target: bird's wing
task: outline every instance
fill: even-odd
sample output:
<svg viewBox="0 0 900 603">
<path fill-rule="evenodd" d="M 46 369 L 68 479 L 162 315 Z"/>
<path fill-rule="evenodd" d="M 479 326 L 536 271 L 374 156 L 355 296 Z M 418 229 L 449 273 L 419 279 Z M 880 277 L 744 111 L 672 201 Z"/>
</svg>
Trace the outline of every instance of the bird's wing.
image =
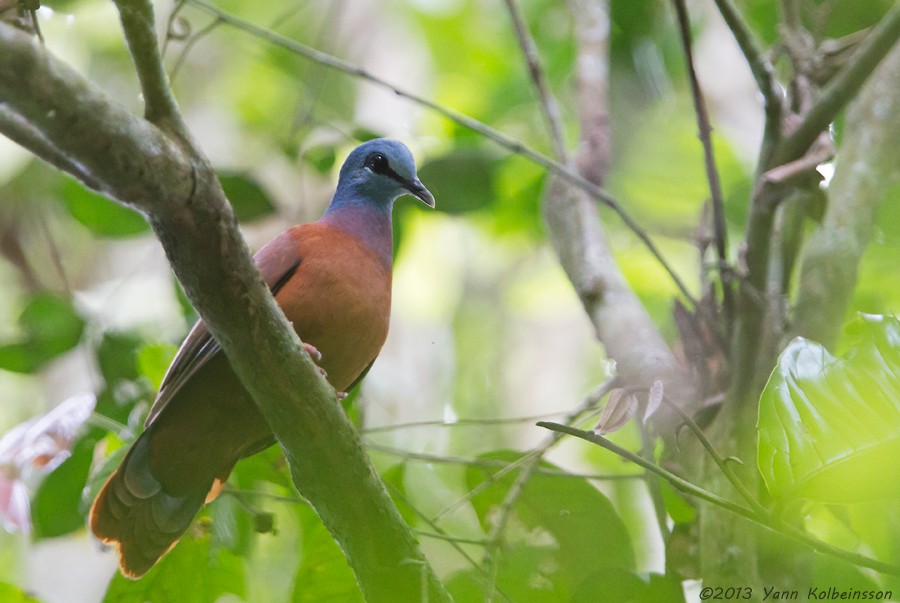
<svg viewBox="0 0 900 603">
<path fill-rule="evenodd" d="M 148 415 L 145 426 L 149 426 L 185 383 L 203 366 L 217 354 L 221 352 L 221 348 L 201 319 L 194 326 L 180 348 L 164 376 L 156 399 Z M 301 229 L 293 228 L 278 236 L 260 250 L 254 257 L 255 263 L 274 297 L 280 290 L 295 273 L 301 262 L 296 241 Z"/>
</svg>

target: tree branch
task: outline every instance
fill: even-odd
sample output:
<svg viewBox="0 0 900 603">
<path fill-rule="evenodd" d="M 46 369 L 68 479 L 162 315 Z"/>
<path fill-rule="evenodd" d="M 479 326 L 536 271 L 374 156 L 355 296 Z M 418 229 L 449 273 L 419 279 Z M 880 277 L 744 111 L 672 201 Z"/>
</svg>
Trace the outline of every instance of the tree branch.
<svg viewBox="0 0 900 603">
<path fill-rule="evenodd" d="M 543 211 L 551 242 L 593 325 L 597 336 L 610 358 L 615 359 L 621 384 L 647 385 L 660 378 L 678 400 L 685 392 L 686 382 L 674 357 L 643 306 L 628 284 L 613 258 L 598 212 L 582 191 L 559 178 L 552 178 L 545 195 Z M 571 0 L 570 5 L 576 26 L 579 46 L 576 62 L 581 110 L 581 139 L 577 164 L 592 166 L 592 180 L 602 181 L 609 161 L 609 128 L 606 90 L 607 40 L 608 28 L 607 5 L 604 0 Z"/>
<path fill-rule="evenodd" d="M 761 157 L 767 157 L 769 149 L 780 140 L 782 115 L 782 93 L 775 79 L 773 66 L 765 57 L 751 31 L 733 4 L 731 0 L 714 0 L 720 13 L 733 35 L 747 62 L 758 88 L 764 99 L 765 121 L 765 127 Z"/>
<path fill-rule="evenodd" d="M 704 152 L 704 163 L 709 186 L 713 218 L 713 230 L 718 262 L 718 268 L 722 290 L 723 310 L 723 322 L 730 329 L 734 308 L 734 304 L 730 272 L 727 268 L 728 257 L 727 244 L 727 229 L 725 220 L 723 194 L 715 159 L 711 137 L 712 130 L 702 90 L 695 70 L 691 40 L 690 21 L 685 0 L 673 0 L 675 6 L 682 44 L 698 126 L 699 136 Z"/>
<path fill-rule="evenodd" d="M 189 139 L 189 134 L 169 85 L 161 59 L 155 28 L 155 19 L 152 3 L 148 0 L 114 0 L 118 10 L 130 53 L 134 62 L 141 86 L 145 107 L 145 119 L 165 130 L 170 130 L 184 140 Z"/>
<path fill-rule="evenodd" d="M 821 223 L 811 236 L 802 258 L 799 286 L 793 317 L 793 334 L 815 340 L 832 349 L 840 333 L 856 282 L 859 263 L 871 237 L 880 206 L 900 183 L 900 167 L 895 158 L 896 143 L 900 136 L 900 97 L 895 93 L 900 87 L 900 46 L 888 55 L 848 110 L 845 133 L 833 180 L 828 190 L 829 200 Z"/>
<path fill-rule="evenodd" d="M 409 528 L 405 525 L 364 452 L 358 436 L 337 403 L 334 392 L 305 352 L 256 270 L 231 209 L 211 168 L 197 148 L 187 151 L 152 124 L 129 113 L 92 84 L 35 44 L 27 34 L 0 22 L 0 95 L 6 106 L 94 179 L 105 193 L 144 212 L 156 232 L 185 291 L 228 356 L 242 382 L 252 394 L 287 455 L 296 486 L 313 505 L 343 549 L 368 601 L 420 601 L 424 584 L 431 602 L 449 599 L 424 558 Z"/>
<path fill-rule="evenodd" d="M 539 96 L 541 108 L 548 128 L 557 160 L 565 164 L 568 156 L 565 145 L 564 132 L 559 105 L 551 90 L 541 63 L 537 47 L 528 29 L 527 23 L 515 0 L 504 0 L 511 17 L 519 44 L 529 69 L 529 73 Z"/>
<path fill-rule="evenodd" d="M 312 48 L 245 21 L 201 0 L 188 0 L 191 4 L 208 12 L 222 21 L 239 29 L 320 64 L 340 71 L 388 89 L 398 96 L 405 98 L 438 114 L 458 125 L 480 134 L 513 153 L 518 154 L 545 168 L 553 174 L 583 190 L 593 199 L 611 209 L 647 248 L 657 261 L 670 276 L 679 290 L 692 307 L 698 306 L 696 300 L 687 287 L 667 261 L 645 231 L 617 200 L 595 183 L 564 165 L 538 152 L 519 141 L 473 118 L 447 108 L 434 102 L 399 88 L 363 69 L 344 60 Z"/>
<path fill-rule="evenodd" d="M 100 185 L 83 166 L 73 161 L 67 156 L 61 152 L 38 130 L 33 127 L 29 122 L 18 115 L 13 113 L 5 106 L 0 103 L 0 129 L 7 137 L 21 146 L 29 150 L 44 161 L 60 170 L 74 175 L 88 187 L 95 190 L 99 190 Z"/>
</svg>

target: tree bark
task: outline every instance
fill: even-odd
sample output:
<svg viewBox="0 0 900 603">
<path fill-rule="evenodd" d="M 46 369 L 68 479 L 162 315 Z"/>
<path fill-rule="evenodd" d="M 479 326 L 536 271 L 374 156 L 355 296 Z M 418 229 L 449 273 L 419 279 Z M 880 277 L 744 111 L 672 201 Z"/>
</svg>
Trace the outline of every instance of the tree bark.
<svg viewBox="0 0 900 603">
<path fill-rule="evenodd" d="M 344 551 L 368 601 L 446 601 L 450 599 L 393 504 L 331 388 L 318 371 L 262 281 L 237 227 L 236 219 L 212 169 L 181 126 L 180 118 L 160 95 L 145 119 L 134 116 L 19 30 L 0 21 L 0 130 L 36 154 L 114 199 L 141 211 L 152 225 L 184 290 L 229 358 L 243 384 L 248 388 L 286 453 L 297 489 L 309 500 Z M 146 47 L 135 49 L 134 27 L 152 26 L 152 7 L 144 0 L 119 0 L 124 24 L 143 85 L 148 86 L 140 61 L 158 61 L 155 37 L 144 35 Z M 150 72 L 150 86 L 164 84 Z"/>
<path fill-rule="evenodd" d="M 900 164 L 896 159 L 896 146 L 900 136 L 900 97 L 895 93 L 900 87 L 900 48 L 895 48 L 879 67 L 848 111 L 844 129 L 845 133 L 832 182 L 828 190 L 828 204 L 821 223 L 811 236 L 803 254 L 797 301 L 793 314 L 793 333 L 820 342 L 832 351 L 840 334 L 856 283 L 859 263 L 872 236 L 879 208 L 890 197 L 896 198 L 900 181 Z"/>
</svg>

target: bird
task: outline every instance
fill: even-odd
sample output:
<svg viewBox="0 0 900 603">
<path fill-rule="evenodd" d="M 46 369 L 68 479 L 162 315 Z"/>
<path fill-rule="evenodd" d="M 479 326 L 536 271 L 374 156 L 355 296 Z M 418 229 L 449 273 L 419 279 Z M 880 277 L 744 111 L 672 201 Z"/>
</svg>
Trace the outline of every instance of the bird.
<svg viewBox="0 0 900 603">
<path fill-rule="evenodd" d="M 433 209 L 436 200 L 418 178 L 411 150 L 399 141 L 381 138 L 365 142 L 350 152 L 341 168 L 335 193 L 321 219 L 287 229 L 261 248 L 254 256 L 255 264 L 287 318 L 337 393 L 350 391 L 371 367 L 387 336 L 391 301 L 392 243 L 392 208 L 395 200 L 408 193 Z M 215 498 L 237 462 L 270 446 L 275 438 L 250 395 L 242 385 L 222 350 L 201 320 L 194 325 L 167 370 L 142 432 L 96 497 L 89 512 L 89 525 L 100 540 L 117 548 L 122 573 L 133 580 L 148 572 L 179 540 L 203 505 Z"/>
</svg>

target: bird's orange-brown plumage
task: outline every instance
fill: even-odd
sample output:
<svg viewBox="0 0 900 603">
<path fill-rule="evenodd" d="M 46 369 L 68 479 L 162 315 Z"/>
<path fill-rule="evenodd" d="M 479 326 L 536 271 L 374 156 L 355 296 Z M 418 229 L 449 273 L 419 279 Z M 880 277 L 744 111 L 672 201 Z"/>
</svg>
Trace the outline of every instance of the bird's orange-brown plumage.
<svg viewBox="0 0 900 603">
<path fill-rule="evenodd" d="M 133 576 L 142 575 L 177 541 L 208 496 L 215 480 L 224 481 L 237 461 L 270 445 L 274 439 L 261 414 L 201 322 L 196 325 L 170 368 L 148 421 L 147 429 L 121 466 L 108 480 L 91 509 L 91 527 L 101 539 L 118 545 L 124 573 Z M 391 269 L 373 250 L 353 236 L 327 225 L 315 223 L 295 227 L 281 234 L 257 253 L 255 260 L 269 287 L 277 286 L 276 299 L 304 342 L 314 345 L 322 355 L 321 365 L 337 391 L 347 390 L 376 357 L 386 338 L 390 313 Z M 180 512 L 168 512 L 182 504 Z"/>
<path fill-rule="evenodd" d="M 102 540 L 117 546 L 123 573 L 134 578 L 144 574 L 178 541 L 204 503 L 215 496 L 237 461 L 266 447 L 275 439 L 253 400 L 234 373 L 226 357 L 201 321 L 197 323 L 184 341 L 166 375 L 143 432 L 101 490 L 90 511 L 90 528 Z M 400 143 L 381 139 L 365 143 L 352 152 L 343 166 L 337 192 L 322 220 L 288 229 L 266 245 L 254 257 L 258 269 L 302 340 L 318 349 L 327 378 L 337 391 L 346 391 L 365 373 L 380 351 L 388 331 L 391 291 L 391 207 L 397 196 L 409 192 L 432 207 L 435 200 L 415 176 L 415 166 L 407 148 Z"/>
</svg>

